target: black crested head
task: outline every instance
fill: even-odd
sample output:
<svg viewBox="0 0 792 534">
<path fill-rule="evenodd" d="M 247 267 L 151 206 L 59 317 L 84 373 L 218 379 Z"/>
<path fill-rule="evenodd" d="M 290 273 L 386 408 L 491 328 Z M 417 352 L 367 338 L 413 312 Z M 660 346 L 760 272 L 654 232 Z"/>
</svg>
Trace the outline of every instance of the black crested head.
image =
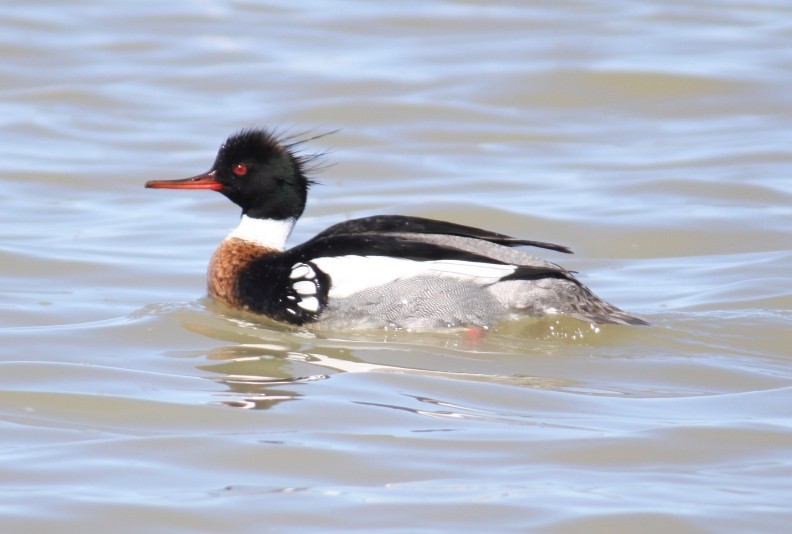
<svg viewBox="0 0 792 534">
<path fill-rule="evenodd" d="M 250 217 L 266 219 L 277 219 L 298 218 L 305 208 L 308 187 L 314 182 L 306 177 L 304 166 L 313 156 L 298 156 L 293 150 L 301 143 L 288 143 L 267 131 L 259 129 L 242 130 L 229 137 L 220 148 L 211 170 L 214 174 L 214 179 L 222 185 L 218 190 L 232 201 L 241 207 L 244 214 Z"/>
</svg>

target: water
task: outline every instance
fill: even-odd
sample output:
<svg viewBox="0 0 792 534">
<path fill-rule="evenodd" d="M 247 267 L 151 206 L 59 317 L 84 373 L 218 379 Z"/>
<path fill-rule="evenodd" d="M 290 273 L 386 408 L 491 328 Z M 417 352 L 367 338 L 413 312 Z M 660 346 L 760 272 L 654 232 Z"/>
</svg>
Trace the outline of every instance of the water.
<svg viewBox="0 0 792 534">
<path fill-rule="evenodd" d="M 520 2 L 304 3 L 192 1 L 167 3 L 31 3 L 6 7 L 0 33 L 2 181 L 0 268 L 0 525 L 4 532 L 165 531 L 214 532 L 495 529 L 549 532 L 784 532 L 792 516 L 791 342 L 790 225 L 792 221 L 790 59 L 791 9 L 785 2 L 587 2 L 532 7 Z M 208 169 L 218 144 L 235 129 L 258 125 L 307 136 L 341 130 L 306 144 L 306 151 L 328 152 L 293 244 L 347 217 L 391 213 L 436 217 L 571 246 L 576 256 L 549 253 L 605 298 L 653 322 L 652 328 L 604 327 L 597 331 L 572 320 L 513 321 L 478 339 L 461 333 L 333 332 L 311 334 L 228 314 L 203 298 L 206 262 L 217 243 L 236 222 L 237 209 L 213 192 L 147 192 L 144 181 L 187 176 Z"/>
</svg>

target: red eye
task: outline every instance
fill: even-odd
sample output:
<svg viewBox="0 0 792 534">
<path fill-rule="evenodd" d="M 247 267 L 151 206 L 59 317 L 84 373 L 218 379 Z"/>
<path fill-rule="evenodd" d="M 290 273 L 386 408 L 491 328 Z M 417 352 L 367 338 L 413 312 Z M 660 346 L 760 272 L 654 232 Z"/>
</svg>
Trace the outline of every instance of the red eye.
<svg viewBox="0 0 792 534">
<path fill-rule="evenodd" d="M 246 174 L 248 169 L 247 170 L 247 166 L 243 163 L 239 163 L 233 167 L 232 172 L 238 176 L 242 176 Z"/>
</svg>

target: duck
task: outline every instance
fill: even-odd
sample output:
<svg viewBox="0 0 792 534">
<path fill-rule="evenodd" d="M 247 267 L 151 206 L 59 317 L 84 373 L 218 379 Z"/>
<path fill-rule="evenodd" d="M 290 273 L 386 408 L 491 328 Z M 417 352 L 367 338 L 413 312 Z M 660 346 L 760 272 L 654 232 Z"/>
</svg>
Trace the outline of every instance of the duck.
<svg viewBox="0 0 792 534">
<path fill-rule="evenodd" d="M 239 224 L 224 238 L 210 260 L 207 275 L 208 296 L 229 308 L 255 314 L 297 327 L 358 328 L 425 330 L 453 328 L 490 328 L 505 320 L 522 317 L 566 316 L 593 324 L 645 325 L 649 322 L 632 315 L 598 297 L 569 270 L 519 249 L 524 246 L 571 254 L 570 248 L 552 243 L 517 238 L 476 227 L 423 217 L 399 215 L 375 215 L 338 222 L 301 244 L 287 248 L 286 243 L 307 202 L 308 190 L 315 182 L 309 175 L 312 156 L 299 153 L 301 144 L 267 129 L 255 128 L 235 132 L 220 147 L 209 171 L 184 179 L 147 181 L 145 188 L 218 191 L 242 210 Z"/>
</svg>

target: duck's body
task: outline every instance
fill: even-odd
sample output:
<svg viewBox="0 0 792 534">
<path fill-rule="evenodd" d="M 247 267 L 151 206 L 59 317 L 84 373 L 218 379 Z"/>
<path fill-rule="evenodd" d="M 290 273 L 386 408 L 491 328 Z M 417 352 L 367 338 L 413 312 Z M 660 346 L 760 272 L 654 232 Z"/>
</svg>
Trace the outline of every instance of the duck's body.
<svg viewBox="0 0 792 534">
<path fill-rule="evenodd" d="M 313 324 L 335 328 L 382 328 L 428 329 L 462 326 L 491 326 L 509 316 L 563 314 L 593 323 L 647 324 L 597 297 L 566 269 L 511 247 L 534 246 L 569 253 L 566 247 L 540 242 L 523 240 L 467 226 L 421 218 L 401 216 L 378 216 L 351 220 L 334 225 L 307 242 L 287 250 L 284 246 L 293 226 L 302 213 L 310 181 L 303 176 L 302 160 L 291 152 L 290 148 L 265 131 L 251 130 L 230 137 L 221 148 L 211 172 L 184 180 L 147 182 L 147 188 L 210 189 L 220 191 L 244 209 L 240 224 L 222 243 L 211 259 L 208 275 L 209 295 L 226 305 L 297 325 Z"/>
</svg>

